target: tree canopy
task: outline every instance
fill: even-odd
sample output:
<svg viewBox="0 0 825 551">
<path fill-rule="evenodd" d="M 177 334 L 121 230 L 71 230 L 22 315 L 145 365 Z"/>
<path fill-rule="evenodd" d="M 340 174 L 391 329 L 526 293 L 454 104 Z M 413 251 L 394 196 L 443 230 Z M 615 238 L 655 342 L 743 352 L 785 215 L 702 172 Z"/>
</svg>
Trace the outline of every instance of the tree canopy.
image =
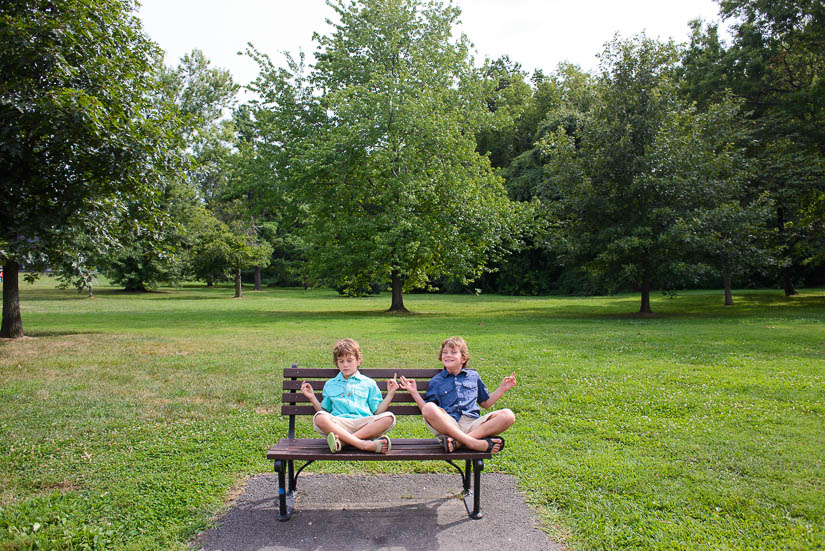
<svg viewBox="0 0 825 551">
<path fill-rule="evenodd" d="M 352 290 L 367 287 L 373 281 L 392 285 L 392 311 L 404 311 L 402 291 L 427 286 L 432 277 L 445 274 L 467 279 L 475 277 L 515 234 L 519 209 L 508 200 L 500 178 L 494 173 L 487 158 L 477 153 L 473 136 L 475 117 L 482 112 L 482 97 L 465 38 L 450 39 L 458 9 L 438 3 L 413 0 L 366 0 L 352 3 L 330 3 L 341 18 L 329 35 L 315 35 L 319 45 L 316 64 L 308 76 L 284 69 L 263 73 L 257 85 L 271 101 L 258 107 L 277 115 L 279 132 L 287 132 L 283 139 L 269 139 L 274 145 L 289 141 L 289 154 L 278 158 L 277 168 L 282 177 L 295 184 L 298 199 L 307 207 L 306 233 L 313 251 L 309 261 L 317 278 Z"/>
<path fill-rule="evenodd" d="M 133 12 L 134 4 L 129 0 L 60 0 L 48 2 L 33 1 L 5 2 L 0 20 L 0 70 L 4 76 L 0 86 L 0 179 L 3 200 L 0 204 L 0 258 L 5 266 L 5 281 L 11 286 L 9 292 L 4 291 L 2 335 L 8 337 L 23 335 L 16 290 L 11 292 L 20 264 L 40 265 L 64 251 L 72 233 L 79 230 L 99 241 L 114 237 L 109 231 L 113 213 L 124 211 L 129 196 L 141 195 L 141 209 L 154 210 L 153 198 L 160 188 L 156 170 L 165 165 L 170 142 L 176 140 L 167 113 L 151 98 L 155 83 L 154 61 L 158 55 L 157 47 L 143 32 Z"/>
</svg>

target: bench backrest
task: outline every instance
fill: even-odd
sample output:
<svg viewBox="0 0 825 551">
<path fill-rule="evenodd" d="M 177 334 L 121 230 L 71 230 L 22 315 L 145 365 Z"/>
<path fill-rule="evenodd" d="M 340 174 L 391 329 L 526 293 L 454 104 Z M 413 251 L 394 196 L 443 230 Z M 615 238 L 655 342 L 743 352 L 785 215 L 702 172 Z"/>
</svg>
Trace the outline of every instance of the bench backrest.
<svg viewBox="0 0 825 551">
<path fill-rule="evenodd" d="M 338 375 L 338 368 L 298 368 L 295 364 L 290 368 L 285 368 L 283 373 L 281 414 L 289 417 L 289 438 L 294 438 L 295 416 L 300 415 L 315 415 L 315 410 L 300 390 L 302 382 L 307 381 L 312 385 L 318 400 L 322 402 L 322 390 L 326 381 Z M 360 373 L 375 380 L 383 395 L 386 395 L 387 381 L 397 374 L 398 378 L 402 376 L 416 380 L 419 392 L 423 395 L 429 381 L 433 376 L 440 372 L 443 368 L 405 368 L 399 369 L 377 368 L 358 369 Z M 409 392 L 397 391 L 388 409 L 396 415 L 419 415 L 420 411 Z"/>
</svg>

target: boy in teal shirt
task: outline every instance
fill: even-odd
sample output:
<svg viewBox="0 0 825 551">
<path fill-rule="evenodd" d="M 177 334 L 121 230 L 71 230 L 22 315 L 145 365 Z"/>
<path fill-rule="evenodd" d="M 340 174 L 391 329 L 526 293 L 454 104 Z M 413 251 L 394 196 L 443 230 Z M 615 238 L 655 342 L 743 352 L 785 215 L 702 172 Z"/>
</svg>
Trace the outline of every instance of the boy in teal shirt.
<svg viewBox="0 0 825 551">
<path fill-rule="evenodd" d="M 340 372 L 337 376 L 327 381 L 324 386 L 322 403 L 318 401 L 310 384 L 304 381 L 301 387 L 302 393 L 309 399 L 316 411 L 313 421 L 313 425 L 316 431 L 326 436 L 332 454 L 340 451 L 343 443 L 367 451 L 374 451 L 378 453 L 388 453 L 391 448 L 391 440 L 384 434 L 395 425 L 395 417 L 393 413 L 386 411 L 398 388 L 397 382 L 393 379 L 388 381 L 387 397 L 382 400 L 381 392 L 374 380 L 361 374 L 358 370 L 362 361 L 360 346 L 352 339 L 344 339 L 337 342 L 333 350 L 333 359 Z"/>
</svg>

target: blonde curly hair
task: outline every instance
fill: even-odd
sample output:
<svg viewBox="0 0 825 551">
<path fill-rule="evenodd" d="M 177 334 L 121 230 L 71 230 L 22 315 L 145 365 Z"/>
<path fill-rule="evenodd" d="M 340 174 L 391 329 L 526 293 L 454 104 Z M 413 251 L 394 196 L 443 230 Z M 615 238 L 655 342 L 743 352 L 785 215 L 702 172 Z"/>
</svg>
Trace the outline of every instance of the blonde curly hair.
<svg viewBox="0 0 825 551">
<path fill-rule="evenodd" d="M 350 354 L 359 362 L 362 358 L 362 353 L 359 344 L 354 340 L 350 338 L 347 338 L 337 341 L 333 349 L 333 363 L 336 367 L 338 366 L 337 361 L 340 358 Z"/>
</svg>

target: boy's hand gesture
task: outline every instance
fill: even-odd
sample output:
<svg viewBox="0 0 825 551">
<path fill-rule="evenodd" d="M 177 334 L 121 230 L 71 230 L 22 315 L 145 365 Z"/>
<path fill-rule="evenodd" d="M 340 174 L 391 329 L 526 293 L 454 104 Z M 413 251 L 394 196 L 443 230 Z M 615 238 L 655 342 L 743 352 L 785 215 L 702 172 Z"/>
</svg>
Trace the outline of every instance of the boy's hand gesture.
<svg viewBox="0 0 825 551">
<path fill-rule="evenodd" d="M 397 379 L 397 373 L 394 373 L 393 378 L 387 380 L 387 390 L 388 394 L 394 394 L 398 390 L 399 386 Z"/>
<path fill-rule="evenodd" d="M 400 379 L 400 384 L 401 388 L 411 393 L 417 392 L 417 385 L 415 379 L 408 379 L 403 376 Z"/>
<path fill-rule="evenodd" d="M 304 396 L 311 400 L 314 396 L 314 391 L 310 383 L 303 381 L 301 385 L 301 391 Z"/>
<path fill-rule="evenodd" d="M 510 375 L 505 377 L 502 382 L 501 386 L 505 392 L 511 389 L 516 386 L 517 382 L 516 381 L 515 374 L 514 372 Z"/>
</svg>

